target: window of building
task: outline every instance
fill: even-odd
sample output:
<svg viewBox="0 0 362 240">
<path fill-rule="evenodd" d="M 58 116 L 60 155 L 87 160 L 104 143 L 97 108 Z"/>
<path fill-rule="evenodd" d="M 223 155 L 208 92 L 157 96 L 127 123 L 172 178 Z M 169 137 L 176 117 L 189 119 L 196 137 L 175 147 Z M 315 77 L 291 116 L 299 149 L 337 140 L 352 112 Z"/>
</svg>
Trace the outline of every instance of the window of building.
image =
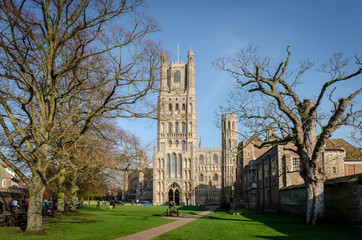
<svg viewBox="0 0 362 240">
<path fill-rule="evenodd" d="M 6 179 L 2 179 L 2 187 L 4 187 L 5 189 L 6 185 Z"/>
<path fill-rule="evenodd" d="M 169 133 L 172 133 L 173 131 L 173 124 L 171 123 L 169 123 Z"/>
<path fill-rule="evenodd" d="M 182 105 L 182 110 L 185 111 L 186 110 L 186 106 L 184 102 Z"/>
<path fill-rule="evenodd" d="M 269 177 L 269 164 L 267 161 L 264 166 L 265 176 L 266 178 Z"/>
<path fill-rule="evenodd" d="M 337 173 L 336 167 L 332 167 L 332 173 Z"/>
<path fill-rule="evenodd" d="M 171 173 L 173 178 L 175 178 L 177 175 L 177 167 L 176 169 L 177 163 L 177 159 L 175 158 L 177 158 L 175 153 L 173 153 L 172 158 L 172 171 Z"/>
<path fill-rule="evenodd" d="M 176 145 L 177 148 L 179 145 L 179 141 L 177 139 L 175 143 Z"/>
<path fill-rule="evenodd" d="M 186 133 L 186 123 L 184 122 L 182 122 L 182 133 Z"/>
<path fill-rule="evenodd" d="M 272 175 L 276 175 L 277 173 L 277 168 L 276 159 L 272 159 L 271 161 L 271 165 Z"/>
<path fill-rule="evenodd" d="M 169 153 L 167 156 L 167 177 L 170 178 L 171 176 L 171 161 Z"/>
<path fill-rule="evenodd" d="M 180 72 L 176 72 L 174 75 L 174 83 L 180 83 Z"/>
<path fill-rule="evenodd" d="M 204 181 L 204 178 L 202 173 L 199 177 L 199 181 L 201 182 Z"/>
<path fill-rule="evenodd" d="M 179 110 L 179 105 L 180 104 L 176 103 L 175 108 L 176 112 L 177 111 Z"/>
<path fill-rule="evenodd" d="M 251 183 L 255 183 L 256 181 L 256 170 L 251 170 L 250 173 L 250 181 Z"/>
<path fill-rule="evenodd" d="M 218 157 L 219 156 L 215 155 L 213 157 L 213 164 L 218 164 Z"/>
<path fill-rule="evenodd" d="M 182 142 L 182 150 L 185 151 L 187 150 L 186 146 L 186 142 L 184 139 Z"/>
<path fill-rule="evenodd" d="M 204 157 L 202 154 L 199 158 L 199 164 L 204 164 Z"/>
<path fill-rule="evenodd" d="M 169 111 L 172 111 L 172 104 L 170 102 L 169 107 Z"/>
<path fill-rule="evenodd" d="M 181 178 L 182 176 L 182 157 L 180 153 L 178 156 L 178 178 Z"/>
<path fill-rule="evenodd" d="M 218 181 L 218 175 L 216 173 L 213 177 L 213 181 Z"/>
<path fill-rule="evenodd" d="M 169 140 L 169 147 L 172 147 L 172 142 L 173 141 Z"/>
<path fill-rule="evenodd" d="M 300 158 L 294 158 L 292 159 L 293 163 L 293 171 L 299 171 L 300 169 Z"/>
<path fill-rule="evenodd" d="M 175 124 L 175 133 L 178 133 L 179 128 L 179 124 L 177 121 Z"/>
</svg>

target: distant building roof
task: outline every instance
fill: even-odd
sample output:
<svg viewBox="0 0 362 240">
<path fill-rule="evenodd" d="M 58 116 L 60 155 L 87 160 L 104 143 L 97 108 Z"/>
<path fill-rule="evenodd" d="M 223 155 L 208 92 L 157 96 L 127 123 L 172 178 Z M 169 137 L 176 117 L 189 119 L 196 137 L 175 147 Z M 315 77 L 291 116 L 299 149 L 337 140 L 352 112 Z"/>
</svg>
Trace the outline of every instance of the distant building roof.
<svg viewBox="0 0 362 240">
<path fill-rule="evenodd" d="M 346 153 L 346 157 L 345 161 L 361 161 L 362 159 L 362 148 L 358 148 L 349 143 L 343 139 L 328 139 L 327 143 L 326 144 L 326 149 L 339 149 L 343 148 L 344 149 Z"/>
</svg>

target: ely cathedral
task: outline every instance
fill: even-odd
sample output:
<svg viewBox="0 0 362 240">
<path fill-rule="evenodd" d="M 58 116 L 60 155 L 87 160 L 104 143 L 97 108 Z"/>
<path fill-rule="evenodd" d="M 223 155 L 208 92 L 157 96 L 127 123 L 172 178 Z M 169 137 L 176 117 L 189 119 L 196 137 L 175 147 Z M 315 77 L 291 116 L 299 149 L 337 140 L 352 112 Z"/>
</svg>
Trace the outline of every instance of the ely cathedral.
<svg viewBox="0 0 362 240">
<path fill-rule="evenodd" d="M 153 201 L 155 205 L 161 205 L 173 200 L 178 205 L 195 205 L 201 203 L 208 204 L 230 203 L 233 183 L 235 179 L 234 164 L 236 159 L 237 137 L 237 115 L 226 114 L 222 115 L 222 148 L 202 148 L 201 139 L 199 145 L 197 139 L 197 107 L 195 89 L 195 68 L 193 51 L 189 51 L 187 64 L 183 61 L 172 61 L 168 64 L 167 56 L 164 52 L 161 57 L 160 86 L 158 100 L 157 144 L 154 148 L 153 187 Z"/>
</svg>

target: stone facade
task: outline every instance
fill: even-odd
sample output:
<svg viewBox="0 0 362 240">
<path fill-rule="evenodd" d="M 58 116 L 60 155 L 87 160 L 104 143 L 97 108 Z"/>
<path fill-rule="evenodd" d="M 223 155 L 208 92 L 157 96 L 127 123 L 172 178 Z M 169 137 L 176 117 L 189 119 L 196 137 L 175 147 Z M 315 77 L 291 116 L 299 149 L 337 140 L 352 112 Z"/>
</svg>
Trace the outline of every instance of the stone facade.
<svg viewBox="0 0 362 240">
<path fill-rule="evenodd" d="M 283 188 L 305 183 L 299 173 L 299 157 L 294 151 L 288 150 L 296 147 L 290 143 L 285 146 L 277 146 L 266 148 L 262 151 L 258 150 L 260 155 L 254 155 L 255 160 L 246 159 L 245 164 L 242 169 L 241 189 L 238 203 L 244 207 L 262 209 L 273 211 L 280 211 L 280 204 L 279 190 Z M 344 162 L 346 154 L 344 148 L 337 148 L 331 149 L 325 148 L 323 155 L 324 168 L 327 179 L 331 179 L 345 175 Z M 241 149 L 240 152 L 247 151 L 255 153 L 254 141 L 249 141 L 251 145 Z M 243 152 L 238 157 L 246 155 Z"/>
<path fill-rule="evenodd" d="M 189 50 L 187 64 L 183 61 L 167 62 L 167 56 L 164 52 L 161 57 L 161 79 L 158 102 L 157 144 L 154 149 L 153 170 L 153 200 L 155 205 L 163 205 L 172 200 L 179 205 L 195 205 L 200 203 L 213 204 L 221 204 L 222 194 L 224 201 L 230 201 L 230 191 L 234 177 L 233 166 L 237 154 L 232 149 L 237 147 L 237 119 L 235 115 L 223 115 L 222 122 L 223 126 L 222 135 L 223 148 L 203 148 L 201 141 L 197 147 L 197 109 L 195 89 L 195 75 L 194 52 Z M 222 191 L 222 186 L 226 187 L 226 191 Z"/>
</svg>

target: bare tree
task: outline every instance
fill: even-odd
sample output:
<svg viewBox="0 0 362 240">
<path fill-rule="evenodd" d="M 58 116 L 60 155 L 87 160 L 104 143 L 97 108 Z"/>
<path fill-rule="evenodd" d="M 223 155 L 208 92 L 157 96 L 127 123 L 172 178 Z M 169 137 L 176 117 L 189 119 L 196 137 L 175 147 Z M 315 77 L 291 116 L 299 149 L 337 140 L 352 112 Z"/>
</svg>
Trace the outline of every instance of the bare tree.
<svg viewBox="0 0 362 240">
<path fill-rule="evenodd" d="M 0 135 L 6 139 L 7 147 L 1 147 L 0 158 L 21 177 L 28 187 L 30 196 L 27 231 L 40 231 L 42 225 L 41 216 L 42 196 L 46 185 L 61 175 L 61 171 L 54 175 L 47 175 L 47 170 L 50 166 L 57 167 L 60 159 L 64 159 L 63 150 L 69 148 L 87 131 L 94 120 L 100 117 L 143 117 L 150 106 L 146 101 L 148 94 L 153 91 L 155 80 L 154 74 L 158 63 L 159 45 L 145 38 L 151 33 L 159 29 L 154 20 L 143 13 L 143 0 L 124 0 L 120 1 L 98 0 L 65 0 L 45 1 L 29 0 L 18 1 L 0 0 Z"/>
<path fill-rule="evenodd" d="M 307 202 L 306 223 L 315 225 L 318 219 L 324 217 L 324 187 L 325 175 L 322 160 L 322 155 L 326 142 L 341 125 L 359 125 L 361 113 L 360 109 L 354 110 L 351 102 L 362 90 L 360 77 L 362 72 L 361 63 L 356 56 L 356 61 L 358 68 L 356 72 L 348 73 L 343 71 L 348 65 L 348 59 L 343 59 L 342 54 L 335 54 L 327 63 L 322 65 L 320 70 L 330 75 L 329 80 L 325 82 L 316 98 L 309 98 L 303 99 L 296 93 L 302 89 L 297 87 L 300 83 L 301 76 L 316 64 L 305 60 L 296 71 L 290 71 L 290 56 L 289 46 L 286 50 L 287 55 L 281 63 L 272 66 L 272 58 L 268 57 L 262 58 L 258 57 L 258 49 L 253 45 L 249 45 L 246 49 L 236 53 L 234 57 L 217 59 L 213 64 L 218 69 L 228 72 L 236 81 L 236 91 L 230 95 L 227 110 L 239 114 L 241 124 L 248 127 L 247 131 L 258 136 L 271 134 L 270 129 L 275 129 L 271 136 L 261 146 L 291 143 L 295 144 L 297 150 L 289 149 L 299 154 L 301 163 L 301 175 L 306 183 Z M 339 84 L 347 81 L 355 81 L 355 88 L 349 93 L 343 92 L 344 96 L 340 97 L 337 102 L 334 93 Z M 332 107 L 330 114 L 323 113 L 322 105 L 329 101 Z"/>
</svg>

